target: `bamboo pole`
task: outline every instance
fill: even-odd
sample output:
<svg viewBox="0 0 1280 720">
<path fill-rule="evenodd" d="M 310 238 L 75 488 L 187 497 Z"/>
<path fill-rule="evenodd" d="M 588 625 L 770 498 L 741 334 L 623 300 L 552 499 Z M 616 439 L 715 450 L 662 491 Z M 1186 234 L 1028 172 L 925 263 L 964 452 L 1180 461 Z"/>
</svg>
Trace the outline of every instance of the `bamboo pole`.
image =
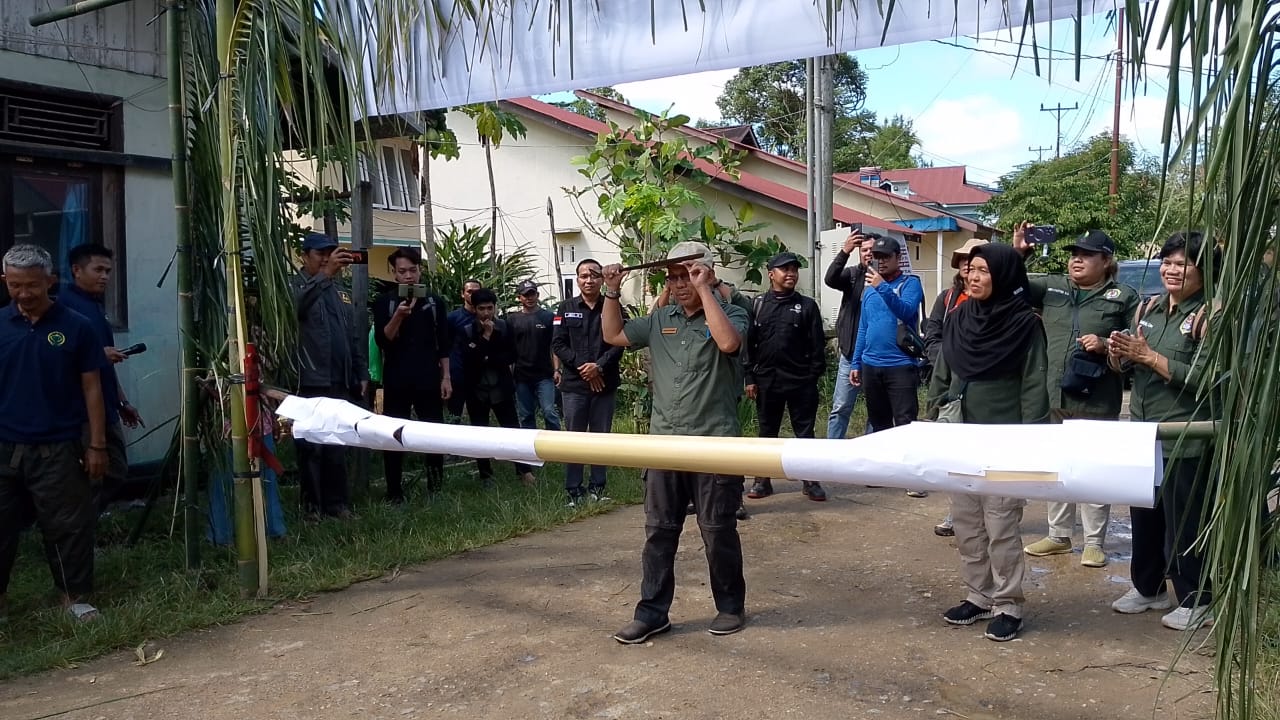
<svg viewBox="0 0 1280 720">
<path fill-rule="evenodd" d="M 222 187 L 222 232 L 227 292 L 227 329 L 228 371 L 231 382 L 229 408 L 233 462 L 232 470 L 235 517 L 235 541 L 241 594 L 246 597 L 256 595 L 259 587 L 257 569 L 257 550 L 253 486 L 254 474 L 248 452 L 244 376 L 245 318 L 235 180 L 233 106 L 234 82 L 232 48 L 234 0 L 216 0 L 216 22 L 219 60 L 218 107 Z"/>
<path fill-rule="evenodd" d="M 198 433 L 198 414 L 201 392 L 196 380 L 198 361 L 194 332 L 195 322 L 192 284 L 194 259 L 191 246 L 185 99 L 183 63 L 185 27 L 185 9 L 181 2 L 173 1 L 168 3 L 166 19 L 168 90 L 173 162 L 172 167 L 176 229 L 178 316 L 182 366 L 181 374 L 180 457 L 181 478 L 184 498 L 184 531 L 186 566 L 189 571 L 200 566 L 199 502 L 200 447 Z"/>
</svg>

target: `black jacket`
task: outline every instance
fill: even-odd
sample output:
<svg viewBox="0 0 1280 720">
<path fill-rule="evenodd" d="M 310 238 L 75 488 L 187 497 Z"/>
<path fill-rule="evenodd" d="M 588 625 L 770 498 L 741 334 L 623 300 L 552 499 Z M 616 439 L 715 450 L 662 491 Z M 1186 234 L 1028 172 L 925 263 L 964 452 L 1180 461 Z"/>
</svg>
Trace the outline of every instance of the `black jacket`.
<svg viewBox="0 0 1280 720">
<path fill-rule="evenodd" d="M 416 300 L 412 313 L 402 322 L 396 338 L 392 340 L 385 335 L 385 329 L 402 300 L 395 291 L 382 293 L 374 302 L 372 309 L 376 343 L 383 353 L 383 385 L 390 390 L 429 390 L 438 386 L 442 380 L 438 361 L 450 357 L 452 346 L 451 330 L 447 319 L 447 307 L 443 299 L 433 294 Z"/>
<path fill-rule="evenodd" d="M 746 384 L 757 384 L 763 381 L 773 384 L 793 386 L 817 383 L 826 370 L 825 349 L 826 341 L 820 309 L 814 300 L 798 293 L 777 297 L 768 290 L 754 299 L 752 320 L 748 330 L 746 356 Z"/>
<path fill-rule="evenodd" d="M 516 392 L 512 367 L 516 359 L 515 347 L 509 329 L 502 319 L 494 319 L 495 327 L 488 340 L 483 337 L 481 324 L 478 320 L 456 339 L 463 370 L 464 398 L 476 397 L 495 404 L 512 398 Z"/>
<path fill-rule="evenodd" d="M 340 387 L 353 388 L 368 379 L 366 365 L 367 337 L 357 339 L 353 319 L 353 309 L 349 293 L 340 289 L 335 281 L 321 272 L 313 276 L 297 273 L 291 278 L 290 283 L 298 324 L 298 337 L 297 360 L 300 387 Z"/>
<path fill-rule="evenodd" d="M 845 267 L 851 256 L 842 249 L 832 261 L 826 272 L 824 280 L 827 287 L 843 292 L 836 325 L 836 334 L 839 353 L 846 358 L 850 358 L 854 350 L 860 317 L 862 297 L 865 287 L 865 268 L 860 263 L 852 268 Z"/>
<path fill-rule="evenodd" d="M 617 389 L 620 384 L 620 364 L 623 348 L 609 345 L 603 341 L 601 326 L 601 314 L 604 302 L 603 296 L 599 297 L 594 309 L 588 306 L 581 296 L 576 296 L 559 304 L 555 314 L 551 349 L 560 360 L 562 374 L 560 388 L 561 392 L 587 394 L 591 392 L 589 386 L 578 373 L 577 368 L 585 363 L 594 362 L 601 368 L 606 391 Z"/>
<path fill-rule="evenodd" d="M 925 343 L 926 357 L 930 364 L 936 365 L 941 346 L 943 328 L 947 316 L 959 306 L 963 294 L 953 286 L 937 297 L 933 306 L 925 322 L 923 339 Z"/>
<path fill-rule="evenodd" d="M 521 310 L 509 313 L 504 317 L 515 344 L 516 357 L 514 373 L 516 381 L 520 383 L 535 383 L 539 381 L 553 379 L 553 369 L 551 344 L 553 332 L 553 314 L 548 310 L 539 308 L 535 313 L 526 313 Z"/>
</svg>

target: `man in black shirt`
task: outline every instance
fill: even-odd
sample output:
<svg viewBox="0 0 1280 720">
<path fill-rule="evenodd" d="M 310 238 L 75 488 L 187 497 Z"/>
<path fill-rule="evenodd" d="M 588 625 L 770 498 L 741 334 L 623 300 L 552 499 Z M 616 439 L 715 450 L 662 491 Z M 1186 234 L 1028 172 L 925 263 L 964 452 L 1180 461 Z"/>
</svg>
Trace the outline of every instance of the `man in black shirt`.
<svg viewBox="0 0 1280 720">
<path fill-rule="evenodd" d="M 623 349 L 604 342 L 601 327 L 602 299 L 600 295 L 602 280 L 602 266 L 592 258 L 579 262 L 576 270 L 579 295 L 561 303 L 555 313 L 552 348 L 560 364 L 557 374 L 557 383 L 562 393 L 566 429 L 570 431 L 610 433 L 620 379 L 619 365 Z M 566 464 L 565 485 L 571 508 L 587 497 L 595 501 L 605 501 L 606 466 L 593 465 L 587 490 L 582 489 L 584 469 L 581 464 Z"/>
<path fill-rule="evenodd" d="M 420 421 L 443 423 L 443 403 L 451 397 L 450 363 L 451 339 L 443 298 L 427 293 L 421 284 L 421 255 L 417 249 L 399 248 L 387 259 L 397 282 L 396 288 L 379 296 L 373 306 L 375 340 L 383 355 L 383 411 L 386 416 L 409 419 L 414 411 Z M 387 450 L 384 454 L 387 500 L 396 505 L 404 502 L 402 475 L 404 454 Z M 438 454 L 425 455 L 428 492 L 437 492 L 443 484 L 443 456 Z"/>
<path fill-rule="evenodd" d="M 504 320 L 496 318 L 497 297 L 492 290 L 481 288 L 470 294 L 475 314 L 474 321 L 457 339 L 457 347 L 460 355 L 465 383 L 465 404 L 470 423 L 474 426 L 487 426 L 490 412 L 496 417 L 500 426 L 508 428 L 519 428 L 515 399 L 515 385 L 512 369 L 515 359 L 515 348 L 509 328 Z M 488 487 L 493 483 L 492 465 L 490 459 L 478 458 L 477 463 L 481 482 Z M 533 485 L 536 479 L 530 466 L 520 463 L 514 463 L 518 475 L 525 485 Z"/>
<path fill-rule="evenodd" d="M 520 312 L 506 314 L 505 318 L 515 344 L 516 358 L 514 370 L 518 414 L 521 428 L 536 429 L 536 415 L 540 408 L 547 430 L 561 430 L 561 423 L 555 400 L 555 360 L 551 348 L 554 314 L 540 305 L 538 285 L 531 280 L 525 280 L 516 287 L 521 306 Z"/>
<path fill-rule="evenodd" d="M 755 298 L 753 318 L 747 335 L 746 394 L 757 403 L 760 437 L 778 438 L 784 410 L 788 412 L 796 438 L 813 438 L 818 406 L 818 384 L 825 371 L 825 337 L 820 309 L 814 300 L 795 291 L 800 265 L 799 256 L 784 251 L 774 256 L 767 265 L 771 288 Z M 747 497 L 755 499 L 766 497 L 773 493 L 770 477 L 758 477 Z M 826 493 L 817 482 L 803 482 L 803 493 L 814 501 L 826 501 Z"/>
<path fill-rule="evenodd" d="M 871 263 L 871 240 L 863 235 L 858 228 L 850 233 L 841 249 L 828 267 L 824 281 L 827 286 L 843 293 L 836 323 L 836 333 L 839 361 L 827 431 L 827 439 L 844 439 L 859 390 L 850 381 L 851 360 L 854 349 L 861 311 L 861 301 L 865 287 L 866 269 Z M 857 262 L 853 267 L 847 267 L 851 257 Z"/>
</svg>

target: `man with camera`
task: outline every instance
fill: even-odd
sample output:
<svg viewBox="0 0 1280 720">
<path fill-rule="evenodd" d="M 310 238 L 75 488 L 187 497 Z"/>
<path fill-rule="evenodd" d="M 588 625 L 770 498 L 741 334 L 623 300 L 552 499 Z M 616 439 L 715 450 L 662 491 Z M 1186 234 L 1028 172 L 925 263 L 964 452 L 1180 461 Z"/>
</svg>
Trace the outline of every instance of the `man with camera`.
<svg viewBox="0 0 1280 720">
<path fill-rule="evenodd" d="M 827 430 L 827 439 L 845 439 L 851 415 L 859 393 L 859 388 L 851 383 L 851 362 L 859 326 L 867 268 L 872 264 L 871 246 L 874 238 L 867 238 L 859 227 L 850 231 L 841 249 L 826 270 L 824 281 L 829 288 L 842 292 L 835 330 L 839 361 Z M 856 262 L 852 267 L 847 266 L 851 258 Z"/>
<path fill-rule="evenodd" d="M 108 363 L 101 372 L 101 384 L 107 424 L 108 472 L 95 493 L 95 507 L 100 512 L 111 501 L 129 473 L 123 425 L 135 429 L 144 425 L 140 414 L 128 401 L 116 375 L 115 365 L 124 361 L 132 354 L 145 350 L 145 344 L 122 349 L 116 347 L 113 330 L 105 310 L 104 299 L 113 269 L 113 251 L 99 244 L 85 244 L 71 248 L 68 257 L 73 281 L 61 287 L 58 302 L 84 316 L 91 324 L 99 340 Z"/>
<path fill-rule="evenodd" d="M 1041 314 L 1047 337 L 1048 367 L 1047 375 L 1052 423 L 1070 419 L 1118 420 L 1123 396 L 1123 375 L 1107 367 L 1108 338 L 1113 331 L 1122 331 L 1130 325 L 1140 300 L 1137 291 L 1116 281 L 1117 266 L 1114 241 L 1101 230 L 1089 230 L 1065 248 L 1071 253 L 1067 275 L 1030 275 L 1030 301 Z M 1086 567 L 1104 567 L 1108 561 L 1103 546 L 1109 521 L 1110 505 L 1048 503 L 1049 535 L 1023 549 L 1028 555 L 1041 556 L 1070 553 L 1077 506 L 1084 536 L 1081 564 Z M 1035 244 L 1048 244 L 1056 240 L 1056 228 L 1022 223 L 1014 231 L 1013 246 L 1026 256 Z"/>
<path fill-rule="evenodd" d="M 340 288 L 337 278 L 351 263 L 366 259 L 340 247 L 336 241 L 324 234 L 312 232 L 305 236 L 302 246 L 302 269 L 290 281 L 299 330 L 297 363 L 299 378 L 298 394 L 303 397 L 329 397 L 348 400 L 361 396 L 367 379 L 363 346 L 366 338 L 356 337 L 350 293 Z M 312 517 L 323 515 L 341 518 L 351 518 L 344 450 L 341 446 L 315 444 L 296 439 L 302 498 L 305 512 Z"/>
<path fill-rule="evenodd" d="M 383 413 L 390 417 L 409 419 L 415 412 L 419 421 L 443 423 L 444 403 L 453 395 L 450 374 L 451 333 L 446 319 L 444 300 L 428 291 L 421 281 L 421 254 L 416 248 L 399 248 L 390 255 L 388 262 L 394 274 L 396 287 L 380 295 L 373 306 L 375 340 L 383 355 Z M 400 505 L 405 500 L 402 481 L 404 452 L 385 451 L 383 455 L 387 502 Z M 441 454 L 424 455 L 427 493 L 437 493 L 442 487 L 444 460 Z"/>
<path fill-rule="evenodd" d="M 923 287 L 918 277 L 902 273 L 900 267 L 901 244 L 893 237 L 882 236 L 875 239 L 871 248 L 873 263 L 865 269 L 866 288 L 862 300 L 862 311 L 850 369 L 849 382 L 863 392 L 872 433 L 908 424 L 917 419 L 920 378 L 917 358 L 909 354 L 906 339 L 918 336 L 920 310 L 923 303 Z M 908 491 L 910 497 L 924 497 L 926 492 Z"/>
<path fill-rule="evenodd" d="M 0 311 L 0 616 L 5 613 L 6 591 L 17 553 L 20 534 L 32 509 L 43 536 L 47 560 L 65 609 L 78 621 L 95 619 L 97 611 L 85 598 L 93 590 L 95 513 L 92 486 L 104 478 L 109 462 L 100 370 L 108 366 L 101 341 L 88 320 L 50 297 L 49 292 L 56 282 L 51 255 L 37 246 L 21 244 L 13 246 L 3 257 L 3 279 L 12 303 Z"/>
<path fill-rule="evenodd" d="M 536 416 L 540 410 L 547 430 L 561 430 L 561 420 L 556 405 L 556 389 L 555 378 L 560 371 L 551 348 L 555 314 L 541 306 L 537 283 L 527 279 L 518 284 L 516 290 L 521 306 L 518 312 L 506 314 L 505 319 L 511 332 L 516 351 L 514 371 L 518 412 L 521 428 L 536 429 Z"/>
</svg>

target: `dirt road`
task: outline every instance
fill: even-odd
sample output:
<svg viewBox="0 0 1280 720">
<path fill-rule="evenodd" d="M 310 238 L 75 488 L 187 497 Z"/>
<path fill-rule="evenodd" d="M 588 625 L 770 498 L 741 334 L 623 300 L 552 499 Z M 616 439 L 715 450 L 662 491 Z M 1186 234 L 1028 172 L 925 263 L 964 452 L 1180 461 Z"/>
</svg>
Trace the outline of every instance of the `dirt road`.
<svg viewBox="0 0 1280 720">
<path fill-rule="evenodd" d="M 674 631 L 643 646 L 621 647 L 609 635 L 628 620 L 637 593 L 644 515 L 634 507 L 399 573 L 235 625 L 155 643 L 148 652 L 164 649 L 162 660 L 139 668 L 125 652 L 79 667 L 0 685 L 0 718 L 15 720 L 56 717 L 72 720 L 195 717 L 212 720 L 252 718 L 907 718 L 942 717 L 1053 720 L 1150 716 L 1156 706 L 1170 718 L 1211 717 L 1209 659 L 1192 653 L 1165 675 L 1181 636 L 1160 626 L 1158 615 L 1119 616 L 1108 603 L 1126 589 L 1127 515 L 1118 511 L 1110 551 L 1120 557 L 1104 570 L 1081 568 L 1078 553 L 1030 562 L 1027 629 L 1019 640 L 1001 645 L 981 638 L 982 627 L 950 628 L 938 616 L 961 598 L 954 544 L 931 533 L 932 525 L 945 514 L 945 497 L 912 500 L 891 489 L 834 488 L 829 503 L 811 503 L 787 482 L 782 494 L 750 503 L 754 517 L 741 524 L 747 564 L 749 625 L 741 634 L 717 638 L 704 631 L 713 613 L 698 533 L 686 531 L 679 557 Z M 1030 505 L 1024 529 L 1029 542 L 1045 533 L 1044 504 Z"/>
</svg>

